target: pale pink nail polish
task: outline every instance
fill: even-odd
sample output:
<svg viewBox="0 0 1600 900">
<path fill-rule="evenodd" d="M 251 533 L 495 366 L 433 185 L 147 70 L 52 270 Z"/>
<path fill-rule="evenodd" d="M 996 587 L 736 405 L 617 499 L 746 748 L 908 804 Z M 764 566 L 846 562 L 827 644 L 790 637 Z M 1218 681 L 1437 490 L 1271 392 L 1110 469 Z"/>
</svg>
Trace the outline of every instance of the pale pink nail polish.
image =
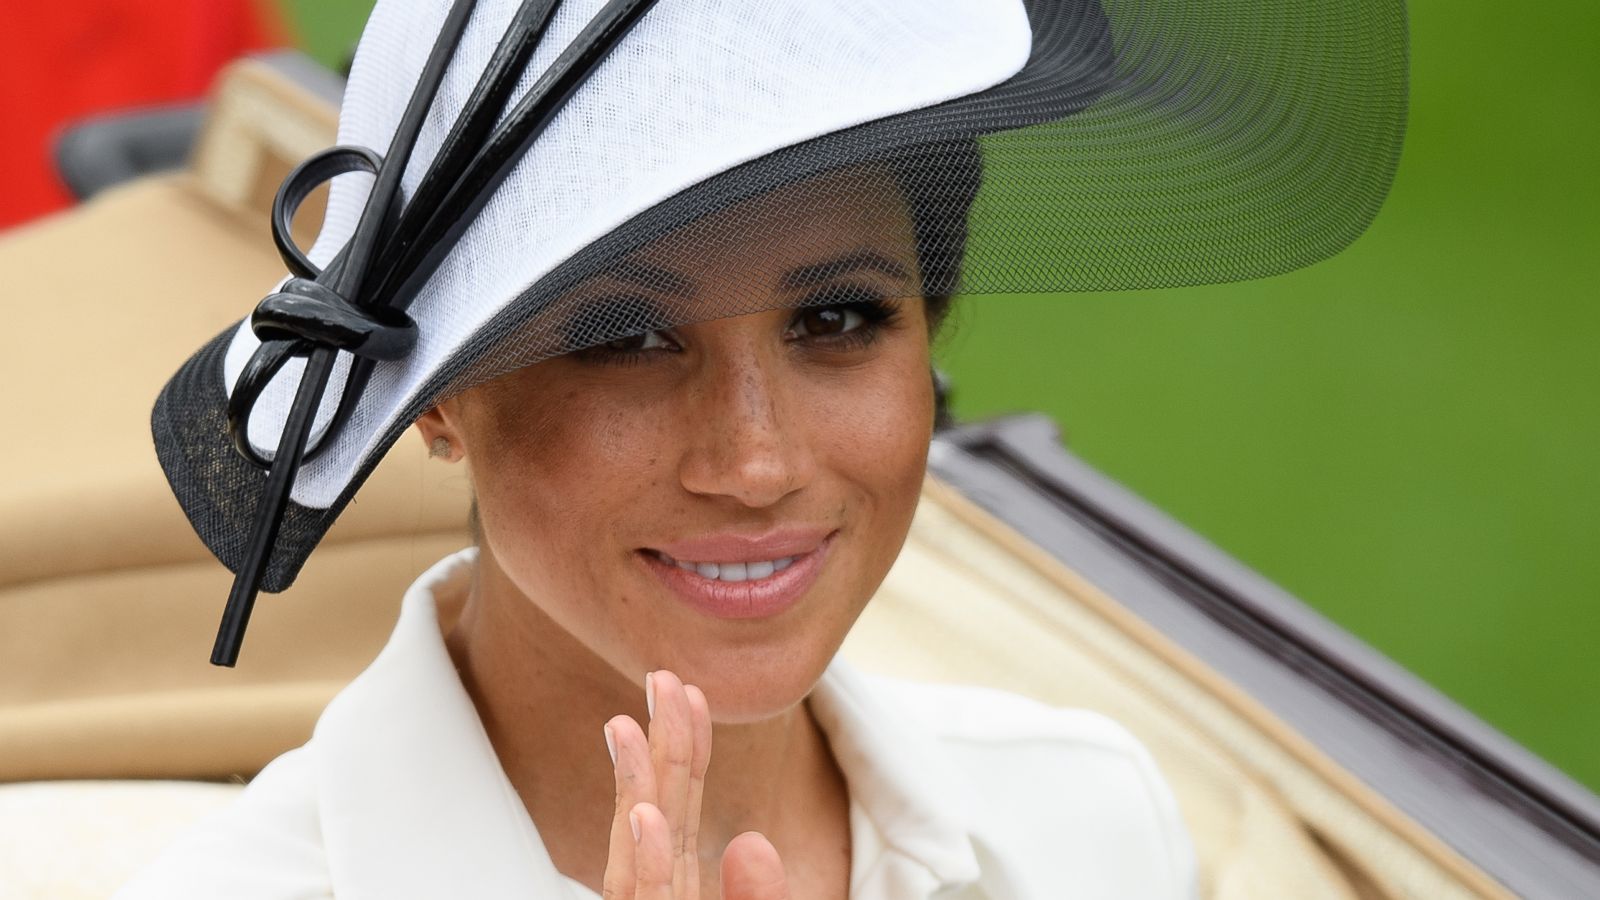
<svg viewBox="0 0 1600 900">
<path fill-rule="evenodd" d="M 629 816 L 631 828 L 636 844 L 641 840 L 641 826 L 640 821 L 636 812 L 630 811 Z"/>
<path fill-rule="evenodd" d="M 647 711 L 649 718 L 653 719 L 654 715 L 655 697 L 655 690 L 652 672 L 646 674 L 645 685 L 647 704 Z"/>
<path fill-rule="evenodd" d="M 606 744 L 614 767 L 617 763 L 618 755 L 614 736 L 612 728 L 608 724 L 603 728 Z"/>
</svg>

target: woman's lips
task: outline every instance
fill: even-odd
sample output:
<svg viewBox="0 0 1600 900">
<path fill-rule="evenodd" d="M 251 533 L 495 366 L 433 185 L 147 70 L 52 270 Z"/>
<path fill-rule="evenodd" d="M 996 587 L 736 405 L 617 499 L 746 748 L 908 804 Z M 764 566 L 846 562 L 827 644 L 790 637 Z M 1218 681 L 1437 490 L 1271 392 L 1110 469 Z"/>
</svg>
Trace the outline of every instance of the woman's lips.
<svg viewBox="0 0 1600 900">
<path fill-rule="evenodd" d="M 793 606 L 816 581 L 834 534 L 791 532 L 757 539 L 724 536 L 674 543 L 667 548 L 638 551 L 646 566 L 678 597 L 698 611 L 723 619 L 752 619 L 774 616 Z"/>
<path fill-rule="evenodd" d="M 731 562 L 771 561 L 787 557 L 797 557 L 818 549 L 833 533 L 833 529 L 810 527 L 789 527 L 755 535 L 747 535 L 729 532 L 697 536 L 652 546 L 648 548 L 677 560 L 712 563 Z"/>
</svg>

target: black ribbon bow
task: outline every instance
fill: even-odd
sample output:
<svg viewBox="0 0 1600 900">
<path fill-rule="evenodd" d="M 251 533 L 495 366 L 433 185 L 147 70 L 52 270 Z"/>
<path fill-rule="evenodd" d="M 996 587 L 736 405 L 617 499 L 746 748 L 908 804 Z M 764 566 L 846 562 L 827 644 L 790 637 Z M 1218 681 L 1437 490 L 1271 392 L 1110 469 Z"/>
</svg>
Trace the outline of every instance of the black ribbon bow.
<svg viewBox="0 0 1600 900">
<path fill-rule="evenodd" d="M 292 276 L 279 290 L 261 301 L 252 317 L 252 329 L 261 342 L 237 380 L 229 400 L 228 421 L 232 441 L 245 458 L 270 472 L 245 559 L 236 574 L 212 653 L 212 664 L 234 666 L 300 464 L 326 449 L 352 413 L 378 363 L 404 358 L 415 346 L 418 328 L 406 311 L 418 290 L 449 252 L 515 164 L 656 0 L 610 0 L 509 111 L 505 111 L 523 71 L 545 34 L 561 0 L 524 0 L 410 201 L 400 209 L 401 180 L 423 124 L 475 7 L 475 0 L 455 0 L 384 157 L 360 147 L 334 147 L 313 156 L 290 173 L 275 198 L 272 220 L 273 237 Z M 374 174 L 375 180 L 352 238 L 325 269 L 316 267 L 293 241 L 290 228 L 296 211 L 310 192 L 338 175 L 357 172 Z M 248 423 L 260 395 L 290 359 L 307 360 L 274 455 L 257 452 L 248 439 Z M 313 435 L 312 428 L 340 350 L 353 358 L 329 424 Z"/>
</svg>

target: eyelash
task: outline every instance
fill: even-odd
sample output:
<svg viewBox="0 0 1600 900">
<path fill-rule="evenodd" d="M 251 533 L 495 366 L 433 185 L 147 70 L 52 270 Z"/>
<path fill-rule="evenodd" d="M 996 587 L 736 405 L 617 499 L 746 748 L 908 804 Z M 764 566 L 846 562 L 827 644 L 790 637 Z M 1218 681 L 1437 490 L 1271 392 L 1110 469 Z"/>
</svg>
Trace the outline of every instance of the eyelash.
<svg viewBox="0 0 1600 900">
<path fill-rule="evenodd" d="M 791 321 L 791 329 L 807 314 L 829 309 L 837 309 L 855 313 L 861 317 L 861 323 L 849 331 L 834 335 L 819 335 L 796 340 L 809 340 L 815 345 L 831 350 L 849 350 L 869 346 L 882 336 L 884 329 L 895 326 L 900 315 L 899 306 L 876 290 L 857 286 L 845 286 L 824 291 L 809 298 Z"/>
<path fill-rule="evenodd" d="M 806 314 L 838 308 L 861 316 L 861 324 L 842 334 L 796 337 L 791 340 L 803 341 L 830 352 L 842 352 L 863 348 L 875 342 L 886 328 L 894 327 L 900 316 L 899 306 L 875 290 L 857 285 L 826 290 L 809 297 L 797 311 L 786 333 L 794 328 Z M 573 355 L 585 361 L 608 365 L 636 365 L 665 348 L 614 349 L 601 344 L 578 351 Z"/>
</svg>

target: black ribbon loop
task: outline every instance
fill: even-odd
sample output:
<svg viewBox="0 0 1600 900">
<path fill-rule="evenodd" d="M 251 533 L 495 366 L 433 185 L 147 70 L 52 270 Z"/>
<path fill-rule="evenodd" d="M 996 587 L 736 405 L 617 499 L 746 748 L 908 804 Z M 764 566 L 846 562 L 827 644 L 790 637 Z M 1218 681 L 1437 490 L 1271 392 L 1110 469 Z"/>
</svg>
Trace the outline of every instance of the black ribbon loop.
<svg viewBox="0 0 1600 900">
<path fill-rule="evenodd" d="M 293 221 L 303 201 L 319 187 L 340 175 L 360 172 L 376 175 L 381 166 L 381 157 L 370 149 L 352 146 L 335 146 L 313 155 L 300 164 L 288 175 L 275 196 L 271 214 L 271 228 L 274 241 L 281 257 L 292 274 L 307 279 L 316 279 L 321 273 L 294 241 L 292 230 Z"/>
</svg>

